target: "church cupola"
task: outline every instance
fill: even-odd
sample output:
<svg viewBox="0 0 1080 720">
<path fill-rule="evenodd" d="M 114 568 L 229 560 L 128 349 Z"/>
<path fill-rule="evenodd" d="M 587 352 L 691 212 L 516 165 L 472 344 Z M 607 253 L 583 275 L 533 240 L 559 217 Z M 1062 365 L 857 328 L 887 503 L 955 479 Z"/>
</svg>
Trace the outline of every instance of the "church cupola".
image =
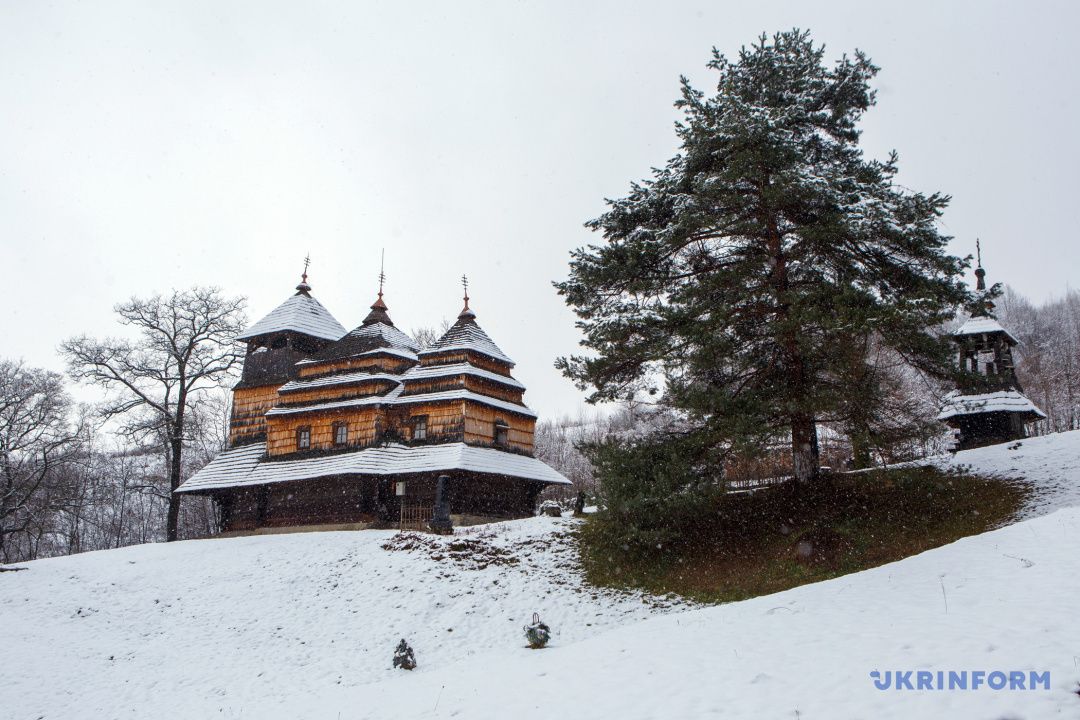
<svg viewBox="0 0 1080 720">
<path fill-rule="evenodd" d="M 1046 417 L 1024 394 L 1016 375 L 1012 351 L 1019 341 L 993 317 L 994 304 L 986 295 L 985 272 L 982 266 L 980 248 L 976 272 L 976 288 L 980 296 L 969 317 L 951 336 L 958 349 L 958 366 L 963 371 L 957 389 L 945 396 L 938 418 L 956 430 L 958 450 L 1026 438 L 1025 424 Z"/>
<path fill-rule="evenodd" d="M 468 280 L 463 275 L 462 282 L 465 290 L 463 308 L 457 317 L 457 321 L 431 346 L 420 353 L 421 363 L 425 365 L 456 361 L 457 357 L 471 362 L 494 365 L 494 370 L 508 375 L 514 363 L 492 340 L 476 321 L 477 315 L 469 306 Z"/>
<path fill-rule="evenodd" d="M 377 298 L 370 308 L 361 325 L 312 356 L 305 365 L 322 364 L 364 356 L 391 355 L 415 362 L 418 348 L 415 340 L 397 328 L 389 315 L 389 309 L 384 299 L 385 274 L 380 271 Z"/>
<path fill-rule="evenodd" d="M 387 306 L 383 299 L 383 290 L 381 284 L 376 301 L 370 307 L 370 311 L 363 321 L 361 325 L 370 325 L 374 323 L 381 323 L 386 325 L 393 326 L 394 324 L 389 315 Z"/>
</svg>

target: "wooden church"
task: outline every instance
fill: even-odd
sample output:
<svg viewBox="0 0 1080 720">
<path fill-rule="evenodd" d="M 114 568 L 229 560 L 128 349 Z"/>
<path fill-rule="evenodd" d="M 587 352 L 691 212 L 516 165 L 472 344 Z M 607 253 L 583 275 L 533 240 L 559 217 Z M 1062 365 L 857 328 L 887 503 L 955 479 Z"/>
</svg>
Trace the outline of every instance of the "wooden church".
<svg viewBox="0 0 1080 720">
<path fill-rule="evenodd" d="M 993 317 L 993 303 L 989 300 L 980 305 L 951 337 L 958 348 L 959 367 L 967 371 L 965 379 L 957 389 L 945 396 L 937 419 L 952 427 L 956 435 L 956 449 L 961 450 L 1020 439 L 1027 437 L 1025 424 L 1047 417 L 1023 392 L 1015 372 L 1012 350 L 1019 341 Z M 985 274 L 980 257 L 976 271 L 977 291 L 986 292 Z"/>
<path fill-rule="evenodd" d="M 217 501 L 224 531 L 309 525 L 351 528 L 405 524 L 420 528 L 433 515 L 437 480 L 441 475 L 453 519 L 458 525 L 531 515 L 543 487 L 570 481 L 532 455 L 536 414 L 523 403 L 524 387 L 511 374 L 514 365 L 478 324 L 466 290 L 464 306 L 452 327 L 430 347 L 422 349 L 391 321 L 380 280 L 378 297 L 360 326 L 349 332 L 313 297 L 305 272 L 295 294 L 236 338 L 247 346 L 241 379 L 234 388 L 229 447 L 177 489 L 177 493 L 207 495 Z"/>
</svg>

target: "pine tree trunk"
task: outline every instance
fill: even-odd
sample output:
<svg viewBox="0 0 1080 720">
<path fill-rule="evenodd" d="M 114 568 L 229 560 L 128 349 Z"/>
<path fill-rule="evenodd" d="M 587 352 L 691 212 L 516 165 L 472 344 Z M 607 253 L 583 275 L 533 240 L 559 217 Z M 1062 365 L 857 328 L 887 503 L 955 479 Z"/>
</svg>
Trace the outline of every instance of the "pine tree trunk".
<svg viewBox="0 0 1080 720">
<path fill-rule="evenodd" d="M 776 216 L 766 215 L 765 221 L 769 251 L 773 262 L 771 281 L 777 305 L 777 321 L 785 328 L 780 338 L 783 351 L 790 401 L 801 403 L 805 398 L 808 386 L 806 366 L 799 348 L 797 332 L 790 322 L 790 308 L 787 296 L 789 289 L 787 270 L 787 259 L 783 251 L 783 242 Z M 820 466 L 816 427 L 812 414 L 797 412 L 790 415 L 793 471 L 796 482 L 809 483 L 817 479 Z M 766 186 L 770 183 L 767 178 L 762 185 Z"/>
</svg>

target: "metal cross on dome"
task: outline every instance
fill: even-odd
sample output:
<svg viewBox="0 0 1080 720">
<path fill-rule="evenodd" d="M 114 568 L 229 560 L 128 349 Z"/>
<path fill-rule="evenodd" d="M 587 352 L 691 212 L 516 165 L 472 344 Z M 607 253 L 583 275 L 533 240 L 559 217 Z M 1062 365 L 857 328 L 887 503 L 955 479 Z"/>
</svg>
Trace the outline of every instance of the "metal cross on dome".
<svg viewBox="0 0 1080 720">
<path fill-rule="evenodd" d="M 307 273 L 310 263 L 310 252 L 304 257 L 304 269 L 302 275 L 302 282 L 306 284 L 308 275 Z"/>
<path fill-rule="evenodd" d="M 381 251 L 380 269 L 379 278 L 379 287 L 378 296 L 381 298 L 383 294 L 383 288 L 385 280 L 384 264 L 385 260 L 385 250 L 384 247 Z"/>
</svg>

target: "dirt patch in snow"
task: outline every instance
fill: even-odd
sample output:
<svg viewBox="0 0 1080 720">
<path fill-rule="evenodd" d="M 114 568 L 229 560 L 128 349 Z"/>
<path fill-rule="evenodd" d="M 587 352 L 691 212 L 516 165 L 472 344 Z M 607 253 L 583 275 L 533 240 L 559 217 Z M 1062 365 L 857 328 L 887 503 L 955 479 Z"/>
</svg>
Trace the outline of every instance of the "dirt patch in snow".
<svg viewBox="0 0 1080 720">
<path fill-rule="evenodd" d="M 459 537 L 444 538 L 407 532 L 403 532 L 394 536 L 380 546 L 384 551 L 426 554 L 430 559 L 438 562 L 448 561 L 464 569 L 480 570 L 493 565 L 499 566 L 516 565 L 521 561 L 513 552 L 490 543 L 481 538 Z"/>
</svg>

